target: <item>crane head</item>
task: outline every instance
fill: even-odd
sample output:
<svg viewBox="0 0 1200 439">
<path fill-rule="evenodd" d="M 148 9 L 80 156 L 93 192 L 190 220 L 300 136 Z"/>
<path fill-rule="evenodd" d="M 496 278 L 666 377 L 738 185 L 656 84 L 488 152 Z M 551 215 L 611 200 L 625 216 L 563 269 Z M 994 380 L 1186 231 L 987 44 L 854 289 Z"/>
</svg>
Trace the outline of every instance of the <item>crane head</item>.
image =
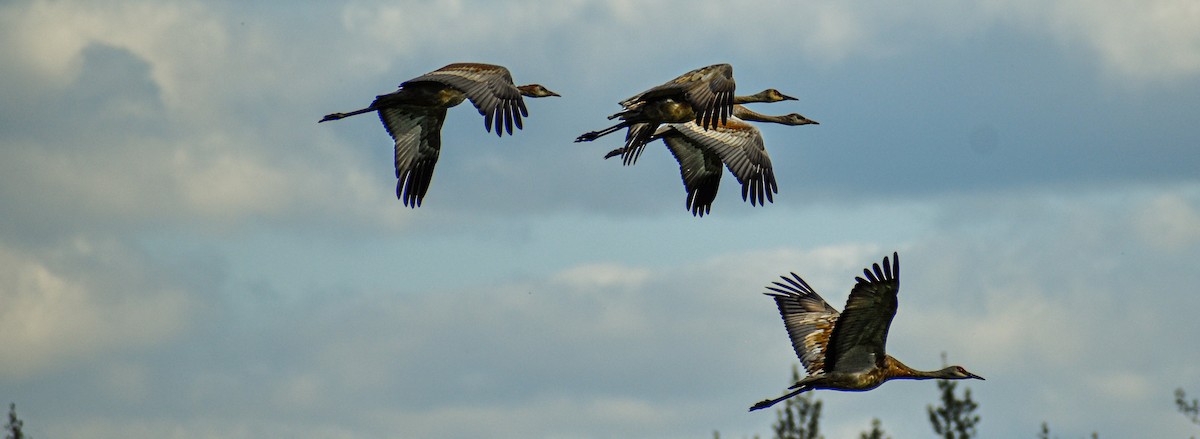
<svg viewBox="0 0 1200 439">
<path fill-rule="evenodd" d="M 537 97 L 560 96 L 560 95 L 550 90 L 539 84 L 521 85 L 517 87 L 522 95 L 532 97 Z"/>
<path fill-rule="evenodd" d="M 967 371 L 965 368 L 956 365 L 954 366 L 950 366 L 938 371 L 938 378 L 945 379 L 972 379 L 985 380 L 984 378 Z"/>
<path fill-rule="evenodd" d="M 813 124 L 820 124 L 817 121 L 809 119 L 804 116 L 797 113 L 792 113 L 786 115 L 782 117 L 781 123 L 785 125 L 795 126 Z"/>
<path fill-rule="evenodd" d="M 770 88 L 751 96 L 760 99 L 755 102 L 778 102 L 788 100 L 798 100 L 798 99 L 784 94 L 776 89 Z"/>
</svg>

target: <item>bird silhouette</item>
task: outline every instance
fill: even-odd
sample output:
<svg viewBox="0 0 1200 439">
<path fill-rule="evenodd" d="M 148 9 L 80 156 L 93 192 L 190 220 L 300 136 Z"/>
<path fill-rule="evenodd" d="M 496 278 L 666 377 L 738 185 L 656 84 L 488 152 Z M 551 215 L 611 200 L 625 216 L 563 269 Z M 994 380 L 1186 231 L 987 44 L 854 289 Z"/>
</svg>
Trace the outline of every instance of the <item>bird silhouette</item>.
<svg viewBox="0 0 1200 439">
<path fill-rule="evenodd" d="M 793 272 L 791 278 L 784 276 L 768 288 L 778 307 L 796 354 L 806 369 L 807 376 L 793 384 L 790 392 L 778 398 L 760 401 L 751 407 L 750 411 L 766 408 L 803 392 L 818 389 L 853 391 L 871 390 L 891 379 L 984 379 L 957 365 L 934 371 L 920 371 L 912 369 L 884 352 L 889 326 L 896 312 L 899 283 L 899 259 L 897 253 L 893 253 L 891 261 L 885 256 L 882 265 L 875 263 L 871 269 L 864 269 L 864 277 L 857 277 L 844 310 L 841 314 L 823 300 L 804 280 Z"/>
<path fill-rule="evenodd" d="M 319 122 L 331 121 L 376 110 L 384 126 L 394 140 L 395 168 L 397 180 L 396 195 L 408 206 L 414 208 L 420 206 L 431 182 L 432 174 L 440 153 L 441 145 L 440 131 L 448 109 L 469 99 L 483 117 L 485 129 L 501 136 L 506 132 L 511 135 L 514 124 L 518 130 L 524 128 L 521 117 L 529 115 L 521 96 L 536 97 L 560 96 L 538 84 L 514 86 L 510 72 L 503 66 L 477 63 L 455 63 L 404 82 L 396 92 L 377 96 L 369 107 L 345 113 L 326 114 Z"/>
<path fill-rule="evenodd" d="M 761 205 L 768 201 L 773 202 L 773 194 L 778 192 L 772 165 L 759 129 L 746 121 L 765 122 L 796 126 L 819 123 L 796 113 L 778 116 L 760 114 L 740 105 L 735 105 L 732 116 L 725 122 L 707 130 L 692 122 L 661 125 L 650 141 L 662 139 L 679 164 L 681 177 L 687 194 L 685 205 L 695 216 L 702 216 L 710 212 L 717 193 L 723 172 L 722 165 L 728 168 L 742 186 L 742 198 L 750 201 L 752 205 Z M 605 159 L 624 154 L 630 147 L 625 146 L 606 153 Z"/>
<path fill-rule="evenodd" d="M 577 138 L 576 142 L 591 141 L 624 128 L 628 128 L 621 162 L 625 165 L 633 165 L 662 123 L 693 123 L 705 129 L 713 128 L 728 121 L 727 116 L 708 124 L 685 105 L 680 105 L 675 98 L 651 102 L 634 100 L 635 96 L 620 103 L 627 109 L 608 117 L 609 119 L 621 118 L 622 122 L 602 130 L 585 133 Z M 786 95 L 773 88 L 769 88 L 751 95 L 733 96 L 732 106 L 750 103 L 767 103 L 788 100 L 796 100 L 796 98 Z"/>
<path fill-rule="evenodd" d="M 592 141 L 605 135 L 630 127 L 626 137 L 626 145 L 632 148 L 629 155 L 641 148 L 656 131 L 658 125 L 662 123 L 681 123 L 696 120 L 701 127 L 710 128 L 721 122 L 725 122 L 733 109 L 735 85 L 732 66 L 728 64 L 715 64 L 687 72 L 668 82 L 652 88 L 620 102 L 623 110 L 610 116 L 609 120 L 620 118 L 621 122 L 605 129 L 586 133 L 577 137 L 576 142 Z M 631 159 L 625 158 L 625 164 L 631 164 Z"/>
</svg>

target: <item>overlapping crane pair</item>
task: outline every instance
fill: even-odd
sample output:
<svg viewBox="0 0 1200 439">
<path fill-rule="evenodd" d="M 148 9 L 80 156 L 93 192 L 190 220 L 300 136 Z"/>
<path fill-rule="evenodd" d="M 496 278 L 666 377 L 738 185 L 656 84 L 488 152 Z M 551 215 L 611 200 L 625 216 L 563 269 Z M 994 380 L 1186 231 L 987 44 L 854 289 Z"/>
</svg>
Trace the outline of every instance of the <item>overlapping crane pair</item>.
<svg viewBox="0 0 1200 439">
<path fill-rule="evenodd" d="M 605 159 L 620 155 L 625 166 L 634 164 L 648 143 L 661 138 L 678 162 L 687 195 L 685 205 L 696 217 L 709 213 L 719 187 L 724 164 L 742 185 L 742 197 L 753 205 L 761 205 L 772 200 L 778 190 L 772 165 L 759 130 L 745 121 L 800 125 L 818 123 L 796 113 L 780 116 L 767 116 L 747 109 L 740 104 L 796 100 L 772 88 L 749 96 L 736 96 L 732 67 L 727 64 L 717 64 L 694 70 L 621 102 L 623 110 L 608 118 L 622 120 L 613 127 L 580 135 L 576 142 L 589 141 L 627 128 L 625 145 L 606 154 Z M 396 92 L 378 96 L 369 107 L 351 112 L 327 114 L 320 123 L 376 110 L 395 143 L 395 169 L 398 180 L 396 196 L 413 209 L 420 205 L 429 186 L 440 149 L 440 129 L 448 109 L 469 99 L 485 119 L 485 128 L 500 134 L 522 128 L 521 116 L 529 116 L 521 96 L 542 97 L 559 95 L 538 84 L 515 86 L 508 70 L 502 66 L 474 63 L 456 63 L 404 82 Z"/>
<path fill-rule="evenodd" d="M 751 96 L 736 96 L 731 65 L 719 64 L 697 69 L 621 102 L 623 109 L 609 118 L 621 121 L 606 129 L 582 134 L 576 141 L 590 141 L 626 128 L 625 145 L 610 152 L 604 158 L 620 155 L 624 164 L 634 164 L 647 144 L 661 138 L 679 163 L 688 198 L 687 206 L 696 216 L 710 212 L 724 164 L 742 184 L 742 197 L 759 206 L 777 192 L 773 171 L 759 131 L 745 120 L 800 125 L 817 123 L 798 114 L 763 116 L 740 105 L 745 103 L 795 100 L 771 88 Z M 899 257 L 896 252 L 858 277 L 841 314 L 821 298 L 804 280 L 794 273 L 769 287 L 786 327 L 794 349 L 807 372 L 784 396 L 755 403 L 749 410 L 762 409 L 803 392 L 818 389 L 867 391 L 891 379 L 984 379 L 956 365 L 930 372 L 913 370 L 885 353 L 886 335 L 897 310 L 899 285 Z M 376 111 L 395 142 L 395 169 L 398 180 L 397 195 L 410 208 L 419 206 L 428 188 L 440 149 L 440 130 L 448 109 L 469 99 L 484 117 L 485 128 L 500 136 L 522 126 L 521 117 L 529 115 L 521 96 L 542 97 L 559 95 L 538 84 L 515 86 L 507 68 L 485 64 L 462 63 L 450 65 L 402 83 L 399 91 L 377 97 L 369 107 L 351 112 L 327 114 L 320 122 Z"/>
</svg>

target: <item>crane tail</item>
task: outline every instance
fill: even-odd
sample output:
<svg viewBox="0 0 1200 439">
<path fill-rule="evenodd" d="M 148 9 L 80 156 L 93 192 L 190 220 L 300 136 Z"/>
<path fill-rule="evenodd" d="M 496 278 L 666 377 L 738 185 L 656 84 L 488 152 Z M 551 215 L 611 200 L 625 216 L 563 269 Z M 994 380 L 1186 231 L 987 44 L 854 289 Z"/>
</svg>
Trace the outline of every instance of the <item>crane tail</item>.
<svg viewBox="0 0 1200 439">
<path fill-rule="evenodd" d="M 795 396 L 799 394 L 814 389 L 809 386 L 802 386 L 797 389 L 782 396 L 774 399 L 767 399 L 754 404 L 748 411 L 754 411 L 768 408 L 780 402 Z"/>
</svg>

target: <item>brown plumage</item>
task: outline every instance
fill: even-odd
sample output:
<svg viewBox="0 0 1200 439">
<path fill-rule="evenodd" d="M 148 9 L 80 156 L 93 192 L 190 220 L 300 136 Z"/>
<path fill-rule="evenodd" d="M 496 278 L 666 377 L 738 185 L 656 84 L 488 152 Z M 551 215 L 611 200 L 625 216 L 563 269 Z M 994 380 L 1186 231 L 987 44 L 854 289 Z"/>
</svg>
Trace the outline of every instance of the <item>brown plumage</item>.
<svg viewBox="0 0 1200 439">
<path fill-rule="evenodd" d="M 752 205 L 762 205 L 769 201 L 773 202 L 773 194 L 777 193 L 777 186 L 772 165 L 759 129 L 744 121 L 765 122 L 796 126 L 819 123 L 796 113 L 780 116 L 764 115 L 750 110 L 741 105 L 735 105 L 732 116 L 727 121 L 707 130 L 692 122 L 662 125 L 650 140 L 662 139 L 679 164 L 681 176 L 687 194 L 685 205 L 695 216 L 702 216 L 710 212 L 712 203 L 715 199 L 723 172 L 722 165 L 728 168 L 742 186 L 742 198 L 750 201 Z M 605 158 L 622 155 L 630 148 L 626 146 L 610 151 Z"/>
<path fill-rule="evenodd" d="M 414 208 L 420 206 L 429 186 L 441 147 L 440 131 L 448 109 L 469 99 L 483 117 L 485 129 L 501 136 L 505 132 L 511 135 L 514 124 L 518 130 L 523 128 L 522 117 L 529 115 L 521 96 L 535 97 L 560 96 L 538 84 L 515 86 L 508 70 L 501 66 L 476 63 L 455 63 L 402 83 L 396 92 L 378 96 L 369 107 L 345 113 L 331 113 L 318 122 L 330 121 L 377 110 L 384 126 L 394 140 L 396 176 L 398 180 L 396 194 L 408 206 Z"/>
<path fill-rule="evenodd" d="M 634 159 L 628 158 L 646 144 L 661 123 L 681 123 L 696 120 L 701 127 L 710 128 L 728 119 L 734 103 L 735 84 L 732 67 L 728 64 L 716 64 L 690 71 L 666 83 L 652 88 L 620 102 L 624 109 L 608 118 L 620 118 L 621 122 L 604 130 L 588 132 L 578 137 L 575 142 L 591 141 L 624 128 L 645 124 L 640 130 L 630 129 L 626 137 L 626 146 L 631 148 L 624 161 L 630 165 Z"/>
<path fill-rule="evenodd" d="M 893 253 L 891 261 L 885 256 L 882 265 L 874 263 L 871 269 L 864 269 L 864 277 L 858 277 L 843 312 L 839 313 L 827 303 L 802 279 L 795 273 L 768 287 L 784 321 L 796 354 L 809 374 L 791 386 L 792 391 L 778 398 L 764 400 L 751 407 L 751 411 L 762 409 L 803 392 L 816 389 L 855 391 L 871 390 L 890 379 L 984 379 L 958 366 L 951 366 L 935 371 L 918 371 L 908 367 L 885 352 L 887 333 L 897 308 L 897 295 L 899 287 L 899 268 L 898 253 Z"/>
</svg>

